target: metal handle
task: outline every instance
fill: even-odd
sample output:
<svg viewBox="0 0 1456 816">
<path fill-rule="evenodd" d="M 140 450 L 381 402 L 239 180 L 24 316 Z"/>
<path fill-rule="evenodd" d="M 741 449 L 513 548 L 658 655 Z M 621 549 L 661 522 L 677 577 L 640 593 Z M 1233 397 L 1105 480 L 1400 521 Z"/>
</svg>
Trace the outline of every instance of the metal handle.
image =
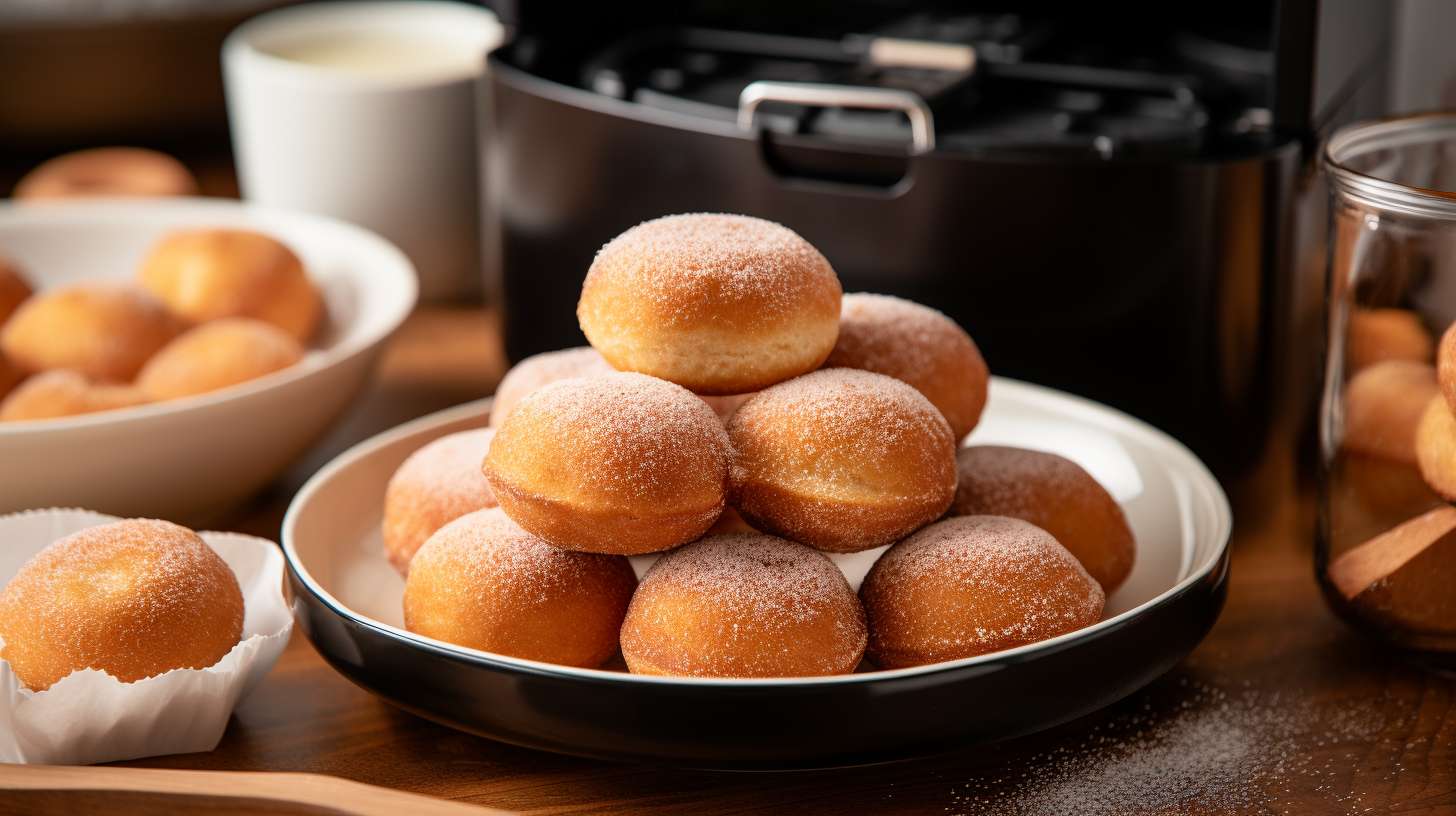
<svg viewBox="0 0 1456 816">
<path fill-rule="evenodd" d="M 751 131 L 756 110 L 763 102 L 780 102 L 810 106 L 890 110 L 897 110 L 905 113 L 910 122 L 913 154 L 927 153 L 934 149 L 935 138 L 932 112 L 924 100 L 912 92 L 896 89 L 794 82 L 756 81 L 747 85 L 740 94 L 737 120 L 740 128 Z"/>
</svg>

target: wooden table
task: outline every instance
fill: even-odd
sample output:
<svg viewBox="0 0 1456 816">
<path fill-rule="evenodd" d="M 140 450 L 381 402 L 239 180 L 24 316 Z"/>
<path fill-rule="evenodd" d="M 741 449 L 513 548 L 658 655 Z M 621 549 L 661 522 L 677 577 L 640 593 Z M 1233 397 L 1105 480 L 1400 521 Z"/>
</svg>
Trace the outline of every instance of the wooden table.
<svg viewBox="0 0 1456 816">
<path fill-rule="evenodd" d="M 957 813 L 1036 812 L 1037 788 L 1014 780 L 1025 769 L 1045 769 L 1080 749 L 1100 750 L 1103 738 L 1171 731 L 1164 753 L 1173 766 L 1155 777 L 1201 767 L 1182 753 L 1201 750 L 1197 723 L 1210 721 L 1232 746 L 1228 769 L 1251 773 L 1248 781 L 1222 779 L 1220 786 L 1240 788 L 1170 805 L 1165 796 L 1135 795 L 1123 805 L 1100 803 L 1101 812 L 1401 813 L 1407 815 L 1456 813 L 1456 683 L 1402 663 L 1348 631 L 1323 607 L 1310 573 L 1309 503 L 1289 489 L 1266 512 L 1241 512 L 1235 535 L 1233 577 L 1227 608 L 1213 632 L 1194 654 L 1166 677 L 1111 709 L 1037 736 L 934 758 L 874 768 L 793 774 L 731 775 L 612 764 L 533 752 L 454 732 L 390 707 L 335 674 L 298 635 L 264 685 L 240 707 L 221 745 L 213 752 L 128 763 L 153 768 L 305 771 L 527 813 Z M 407 419 L 489 393 L 504 368 L 493 317 L 487 310 L 422 309 L 396 338 L 367 397 L 314 455 L 229 526 L 276 538 L 286 500 L 304 477 L 348 443 Z M 1146 764 L 1125 757 L 1082 761 L 1061 779 L 1064 791 L 1098 772 L 1113 775 L 1098 790 L 1150 785 Z M 1274 483 L 1292 483 L 1277 467 Z M 1208 768 L 1225 768 L 1214 754 Z"/>
</svg>

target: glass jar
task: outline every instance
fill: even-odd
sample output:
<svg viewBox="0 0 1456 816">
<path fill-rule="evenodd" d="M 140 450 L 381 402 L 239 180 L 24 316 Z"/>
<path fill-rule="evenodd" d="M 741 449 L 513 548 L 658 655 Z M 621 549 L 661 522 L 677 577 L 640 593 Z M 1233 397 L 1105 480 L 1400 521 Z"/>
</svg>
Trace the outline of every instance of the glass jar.
<svg viewBox="0 0 1456 816">
<path fill-rule="evenodd" d="M 1440 668 L 1456 669 L 1456 510 L 1448 502 L 1456 499 L 1456 330 L 1450 329 L 1456 320 L 1456 113 L 1438 113 L 1357 124 L 1339 130 L 1325 146 L 1324 168 L 1332 196 L 1328 261 L 1328 347 L 1320 421 L 1320 488 L 1315 570 L 1331 607 L 1355 626 Z"/>
</svg>

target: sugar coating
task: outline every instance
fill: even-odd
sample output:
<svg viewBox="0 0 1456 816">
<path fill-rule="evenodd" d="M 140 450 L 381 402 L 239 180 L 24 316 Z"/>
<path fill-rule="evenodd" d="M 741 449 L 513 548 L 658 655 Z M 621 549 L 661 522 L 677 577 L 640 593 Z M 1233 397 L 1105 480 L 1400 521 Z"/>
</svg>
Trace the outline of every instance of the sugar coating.
<svg viewBox="0 0 1456 816">
<path fill-rule="evenodd" d="M 611 240 L 598 252 L 583 284 L 583 303 L 595 286 L 630 286 L 634 298 L 654 304 L 653 315 L 666 324 L 692 327 L 723 320 L 726 313 L 748 306 L 754 313 L 741 315 L 756 322 L 772 322 L 798 313 L 806 299 L 815 300 L 830 290 L 836 302 L 840 293 L 836 274 L 822 254 L 798 234 L 778 223 L 742 215 L 696 213 L 667 216 L 642 223 Z"/>
<path fill-rule="evenodd" d="M 528 395 L 500 428 L 491 450 L 501 452 L 500 461 L 508 473 L 544 475 L 554 484 L 603 501 L 648 502 L 698 494 L 704 486 L 722 485 L 731 454 L 726 433 L 715 412 L 702 400 L 679 386 L 638 373 L 619 372 L 587 378 L 574 378 L 551 383 Z"/>
<path fill-rule="evenodd" d="M 600 564 L 621 560 L 616 556 L 571 552 L 553 547 L 522 529 L 497 508 L 487 508 L 467 514 L 448 523 L 429 539 L 416 555 L 414 569 L 448 575 L 448 580 L 436 583 L 435 590 L 457 595 L 462 602 L 486 588 L 498 588 L 508 585 L 515 602 L 522 607 L 550 602 L 553 589 L 571 585 Z"/>
<path fill-rule="evenodd" d="M 0 594 L 0 636 L 6 640 L 3 655 L 31 689 L 45 688 L 77 668 L 98 668 L 127 683 L 175 668 L 204 668 L 219 660 L 240 640 L 244 610 L 240 587 L 228 566 L 192 530 L 161 520 L 132 519 L 85 529 L 52 543 L 26 563 Z"/>
<path fill-rule="evenodd" d="M 896 379 L 867 371 L 839 368 L 816 371 L 762 391 L 735 412 L 728 427 L 737 454 L 731 476 L 737 507 L 752 521 L 767 523 L 779 534 L 830 549 L 814 537 L 833 531 L 833 537 L 850 547 L 862 549 L 888 542 L 939 516 L 949 505 L 955 489 L 954 438 L 945 418 L 915 389 Z M 894 529 L 879 532 L 864 525 L 893 511 L 908 513 L 909 529 L 896 520 Z"/>
<path fill-rule="evenodd" d="M 868 370 L 881 373 L 900 372 L 902 380 L 923 379 L 933 374 L 940 359 L 961 349 L 969 337 L 955 322 L 941 312 L 930 307 L 897 297 L 872 293 L 848 293 L 842 301 L 840 342 L 827 365 L 844 365 L 834 361 L 839 354 L 853 355 Z"/>
<path fill-rule="evenodd" d="M 863 611 L 842 573 L 826 556 L 810 548 L 772 536 L 753 533 L 726 533 L 709 536 L 665 555 L 645 575 L 632 603 L 623 631 L 623 648 L 630 665 L 647 664 L 662 673 L 727 677 L 781 676 L 844 673 L 856 667 L 867 641 Z"/>
<path fill-rule="evenodd" d="M 1086 626 L 1101 618 L 1105 594 L 1078 561 L 1047 532 L 1025 521 L 1001 516 L 963 516 L 934 523 L 889 549 L 869 572 L 860 591 L 871 622 L 871 651 L 883 665 L 911 665 L 970 656 L 1040 641 Z"/>
<path fill-rule="evenodd" d="M 1165 680 L 1111 708 L 1109 716 L 1087 726 L 1072 726 L 1044 751 L 1007 743 L 1006 756 L 952 788 L 944 812 L 961 816 L 1128 816 L 1132 814 L 1361 814 L 1400 812 L 1395 802 L 1415 803 L 1423 795 L 1418 785 L 1389 799 L 1373 797 L 1397 810 L 1381 807 L 1359 791 L 1372 785 L 1351 785 L 1351 773 L 1367 776 L 1382 789 L 1399 789 L 1403 762 L 1397 761 L 1377 777 L 1370 757 L 1416 758 L 1428 765 L 1430 754 L 1448 755 L 1450 750 L 1431 744 L 1416 723 L 1426 707 L 1380 694 L 1351 694 L 1336 711 L 1307 696 L 1251 688 L 1248 672 L 1210 684 L 1207 671 L 1182 669 L 1182 676 Z"/>
<path fill-rule="evenodd" d="M 399 466 L 386 487 L 383 524 L 383 535 L 390 560 L 402 569 L 427 538 L 445 524 L 470 512 L 495 506 L 496 501 L 481 468 L 495 432 L 489 428 L 452 433 L 432 441 L 414 452 Z"/>
<path fill-rule="evenodd" d="M 490 418 L 491 426 L 499 426 L 522 399 L 544 385 L 564 379 L 607 373 L 615 371 L 596 350 L 588 346 L 583 346 L 536 354 L 521 360 L 507 372 L 497 387 Z"/>
<path fill-rule="evenodd" d="M 1072 461 L 1053 453 L 1005 446 L 981 445 L 965 447 L 957 453 L 958 485 L 952 512 L 959 515 L 1003 515 L 1025 520 L 1048 531 L 1075 556 L 1107 592 L 1111 592 L 1127 578 L 1136 559 L 1136 545 L 1131 527 L 1116 500 L 1088 473 Z"/>
<path fill-rule="evenodd" d="M 945 415 L 958 439 L 974 428 L 986 401 L 988 370 L 979 350 L 967 333 L 952 319 L 932 308 L 897 297 L 856 292 L 843 297 L 838 341 L 825 366 L 863 369 L 891 376 L 916 387 Z"/>
<path fill-rule="evenodd" d="M 447 524 L 429 538 L 416 555 L 407 579 L 404 597 L 404 615 L 407 629 L 452 643 L 518 657 L 586 667 L 597 667 L 616 652 L 617 634 L 637 580 L 624 557 L 561 550 L 524 531 L 496 507 L 470 513 Z"/>
<path fill-rule="evenodd" d="M 1092 477 L 1082 468 L 1064 457 L 1048 452 L 1004 446 L 985 445 L 966 448 L 958 453 L 958 468 L 962 482 L 975 478 L 978 497 L 986 503 L 1006 508 L 1033 509 L 1038 494 L 1045 492 L 1063 494 L 1074 492 Z M 1002 510 L 1001 515 L 1014 515 Z M 985 472 L 994 467 L 994 473 Z"/>
</svg>

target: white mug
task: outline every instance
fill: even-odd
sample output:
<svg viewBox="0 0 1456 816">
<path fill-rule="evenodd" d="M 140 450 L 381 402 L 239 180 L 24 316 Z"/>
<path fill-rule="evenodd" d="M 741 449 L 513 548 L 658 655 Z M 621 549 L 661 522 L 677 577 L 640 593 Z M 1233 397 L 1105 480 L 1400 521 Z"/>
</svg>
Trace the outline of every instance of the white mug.
<svg viewBox="0 0 1456 816">
<path fill-rule="evenodd" d="M 483 8 L 440 0 L 319 3 L 277 9 L 247 21 L 226 38 L 222 55 L 229 120 L 242 197 L 267 205 L 326 214 L 368 227 L 394 242 L 410 257 L 419 272 L 422 298 L 437 300 L 472 295 L 480 290 L 479 198 L 482 183 L 477 150 L 477 88 L 485 67 L 485 54 L 502 40 L 503 30 L 494 14 Z"/>
</svg>

